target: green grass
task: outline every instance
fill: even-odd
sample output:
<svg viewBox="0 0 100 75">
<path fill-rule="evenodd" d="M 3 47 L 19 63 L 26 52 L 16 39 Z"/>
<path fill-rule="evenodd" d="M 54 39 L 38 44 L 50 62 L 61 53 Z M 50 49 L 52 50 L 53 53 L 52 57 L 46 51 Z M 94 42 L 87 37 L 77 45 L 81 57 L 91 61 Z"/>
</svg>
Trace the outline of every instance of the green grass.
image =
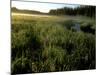
<svg viewBox="0 0 100 75">
<path fill-rule="evenodd" d="M 91 23 L 92 26 L 95 30 L 95 20 L 93 19 L 81 16 L 52 16 L 46 17 L 42 15 L 41 15 L 42 17 L 31 16 L 13 15 L 12 18 L 12 29 L 11 33 L 12 37 L 12 43 L 11 41 L 12 47 L 12 73 L 28 73 L 46 72 L 63 71 L 80 70 L 91 69 L 95 69 L 95 34 L 92 34 L 92 32 L 87 33 L 89 32 L 83 30 L 79 31 L 75 31 L 71 30 L 71 26 L 72 27 L 74 23 L 79 23 L 81 28 L 83 25 L 83 28 L 88 26 L 89 24 L 87 23 Z M 20 65 L 23 68 L 19 69 Z"/>
</svg>

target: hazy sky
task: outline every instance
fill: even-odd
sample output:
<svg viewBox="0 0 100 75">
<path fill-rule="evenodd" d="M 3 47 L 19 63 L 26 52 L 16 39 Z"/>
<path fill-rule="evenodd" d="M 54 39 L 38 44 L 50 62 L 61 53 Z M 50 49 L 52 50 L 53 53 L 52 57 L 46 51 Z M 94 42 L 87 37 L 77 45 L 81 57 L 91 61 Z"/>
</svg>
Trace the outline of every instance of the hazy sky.
<svg viewBox="0 0 100 75">
<path fill-rule="evenodd" d="M 43 3 L 29 2 L 24 2 L 16 1 L 12 1 L 12 7 L 15 7 L 19 9 L 23 9 L 34 10 L 44 12 L 49 12 L 50 9 L 55 9 L 65 7 L 69 7 L 74 8 L 80 5 L 76 5 L 62 4 L 55 4 L 47 3 Z"/>
</svg>

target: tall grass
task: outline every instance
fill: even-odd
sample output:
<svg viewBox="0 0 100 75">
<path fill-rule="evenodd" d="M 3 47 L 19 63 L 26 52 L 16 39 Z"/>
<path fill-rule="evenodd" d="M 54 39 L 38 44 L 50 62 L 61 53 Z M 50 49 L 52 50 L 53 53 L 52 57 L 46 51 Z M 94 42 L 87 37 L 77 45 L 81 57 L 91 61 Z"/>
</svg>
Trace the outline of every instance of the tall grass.
<svg viewBox="0 0 100 75">
<path fill-rule="evenodd" d="M 95 34 L 93 34 L 81 31 L 77 32 L 73 32 L 71 29 L 71 24 L 73 27 L 73 21 L 69 20 L 71 21 L 59 21 L 49 20 L 49 17 L 45 22 L 44 20 L 30 17 L 25 17 L 21 16 L 15 17 L 17 16 L 12 16 L 12 43 L 11 41 L 12 47 L 12 73 L 19 73 L 44 72 L 64 71 L 76 70 L 95 69 Z M 53 20 L 53 17 L 52 18 Z M 21 67 L 23 68 L 20 68 Z"/>
</svg>

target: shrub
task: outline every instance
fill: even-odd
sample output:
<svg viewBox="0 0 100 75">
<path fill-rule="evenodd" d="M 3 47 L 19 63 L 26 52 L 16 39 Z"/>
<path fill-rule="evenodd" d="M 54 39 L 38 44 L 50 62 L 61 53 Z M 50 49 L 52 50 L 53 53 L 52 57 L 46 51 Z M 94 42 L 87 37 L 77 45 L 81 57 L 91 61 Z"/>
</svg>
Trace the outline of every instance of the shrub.
<svg viewBox="0 0 100 75">
<path fill-rule="evenodd" d="M 83 32 L 95 34 L 95 29 L 94 26 L 96 26 L 90 23 L 84 23 L 81 25 L 81 29 Z"/>
</svg>

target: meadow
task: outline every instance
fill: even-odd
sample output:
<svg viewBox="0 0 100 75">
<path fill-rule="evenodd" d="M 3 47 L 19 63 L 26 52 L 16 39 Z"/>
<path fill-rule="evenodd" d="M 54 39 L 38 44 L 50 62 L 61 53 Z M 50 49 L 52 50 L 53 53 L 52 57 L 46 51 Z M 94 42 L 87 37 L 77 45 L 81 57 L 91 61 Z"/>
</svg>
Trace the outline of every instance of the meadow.
<svg viewBox="0 0 100 75">
<path fill-rule="evenodd" d="M 11 58 L 12 61 L 11 68 L 13 74 L 26 73 L 52 72 L 61 71 L 65 71 L 82 70 L 95 69 L 96 67 L 96 58 L 95 56 L 96 50 L 95 46 L 96 42 L 96 22 L 94 18 L 87 17 L 83 16 L 64 16 L 46 15 L 28 14 L 12 13 L 11 35 L 11 42 L 12 48 L 11 46 L 12 51 Z M 78 27 L 77 29 L 77 25 L 78 23 Z"/>
</svg>

